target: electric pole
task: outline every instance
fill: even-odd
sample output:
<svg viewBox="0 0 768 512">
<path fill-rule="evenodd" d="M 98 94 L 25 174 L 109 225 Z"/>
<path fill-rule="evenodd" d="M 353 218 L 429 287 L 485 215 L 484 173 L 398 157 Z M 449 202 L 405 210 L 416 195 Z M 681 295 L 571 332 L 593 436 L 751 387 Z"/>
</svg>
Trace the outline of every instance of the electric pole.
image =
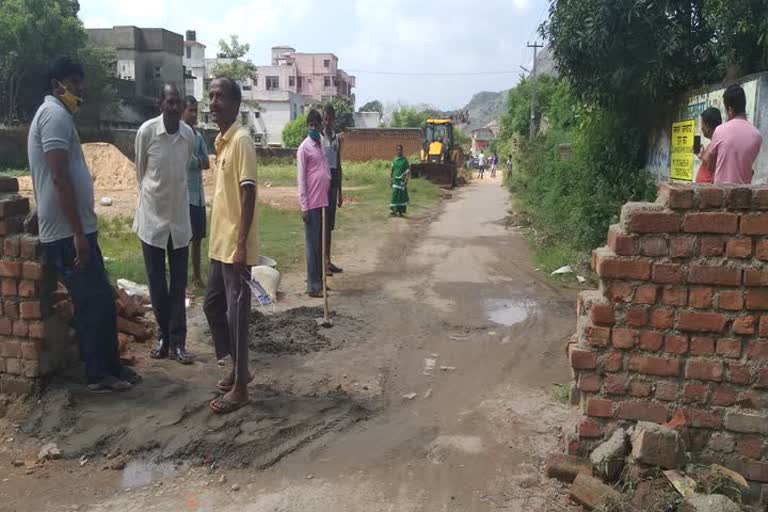
<svg viewBox="0 0 768 512">
<path fill-rule="evenodd" d="M 530 130 L 530 138 L 533 139 L 536 133 L 536 124 L 535 120 L 536 110 L 536 82 L 537 60 L 537 51 L 539 48 L 543 48 L 543 44 L 541 45 L 536 42 L 532 44 L 528 43 L 527 48 L 533 48 L 533 64 L 531 76 L 531 110 L 529 130 Z"/>
</svg>

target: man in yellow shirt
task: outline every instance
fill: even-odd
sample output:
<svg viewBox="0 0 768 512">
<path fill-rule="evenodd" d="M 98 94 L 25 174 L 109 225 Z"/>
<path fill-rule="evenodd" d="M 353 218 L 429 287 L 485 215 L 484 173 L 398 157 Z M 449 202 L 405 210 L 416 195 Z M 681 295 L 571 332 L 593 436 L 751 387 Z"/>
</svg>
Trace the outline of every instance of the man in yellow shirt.
<svg viewBox="0 0 768 512">
<path fill-rule="evenodd" d="M 215 413 L 226 414 L 239 409 L 249 402 L 247 385 L 251 380 L 248 357 L 248 322 L 251 306 L 251 291 L 245 279 L 250 279 L 250 267 L 258 263 L 258 245 L 256 223 L 257 172 L 255 148 L 249 133 L 238 121 L 239 110 L 242 99 L 241 89 L 233 79 L 219 78 L 210 83 L 209 92 L 210 111 L 220 131 L 215 142 L 217 157 L 209 246 L 209 273 L 204 308 L 210 327 L 218 360 L 229 354 L 234 362 L 229 376 L 216 383 L 224 395 L 210 402 L 210 407 Z"/>
</svg>

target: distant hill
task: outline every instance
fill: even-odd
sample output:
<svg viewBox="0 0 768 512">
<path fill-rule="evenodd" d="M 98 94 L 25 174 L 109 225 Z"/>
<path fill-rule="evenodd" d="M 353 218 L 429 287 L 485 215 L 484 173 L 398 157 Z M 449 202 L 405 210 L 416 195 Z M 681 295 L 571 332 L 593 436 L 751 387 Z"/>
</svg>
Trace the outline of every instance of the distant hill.
<svg viewBox="0 0 768 512">
<path fill-rule="evenodd" d="M 475 94 L 470 101 L 462 110 L 468 111 L 470 123 L 466 128 L 467 133 L 475 129 L 480 128 L 492 121 L 500 118 L 503 113 L 508 91 L 494 92 L 483 91 Z"/>
</svg>

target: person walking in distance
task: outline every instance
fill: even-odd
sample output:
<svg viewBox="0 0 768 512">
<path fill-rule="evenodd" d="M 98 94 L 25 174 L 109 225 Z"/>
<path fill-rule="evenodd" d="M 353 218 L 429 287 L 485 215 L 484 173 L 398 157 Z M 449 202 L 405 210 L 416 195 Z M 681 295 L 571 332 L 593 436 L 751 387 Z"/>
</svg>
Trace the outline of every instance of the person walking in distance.
<svg viewBox="0 0 768 512">
<path fill-rule="evenodd" d="M 506 176 L 507 180 L 511 178 L 512 170 L 512 159 L 511 155 L 508 155 L 506 162 Z"/>
<path fill-rule="evenodd" d="M 208 151 L 203 136 L 196 128 L 198 117 L 198 101 L 192 96 L 187 96 L 184 100 L 184 110 L 182 116 L 183 121 L 194 130 L 195 138 L 195 143 L 193 156 L 188 169 L 188 179 L 190 220 L 192 229 L 191 252 L 193 272 L 193 282 L 200 288 L 204 287 L 201 274 L 201 247 L 202 241 L 206 236 L 206 225 L 207 221 L 202 171 L 209 169 L 210 165 Z"/>
<path fill-rule="evenodd" d="M 484 153 L 481 151 L 478 158 L 479 178 L 484 180 L 484 174 L 486 163 L 486 159 Z"/>
<path fill-rule="evenodd" d="M 299 147 L 297 153 L 297 171 L 298 197 L 305 229 L 305 245 L 307 265 L 307 292 L 310 297 L 318 298 L 323 296 L 322 275 L 322 238 L 322 210 L 328 206 L 329 190 L 331 179 L 331 174 L 322 145 L 320 129 L 322 125 L 321 115 L 314 109 L 307 114 L 307 123 L 308 135 Z"/>
<path fill-rule="evenodd" d="M 161 359 L 170 356 L 185 365 L 192 362 L 186 351 L 186 293 L 188 274 L 189 243 L 192 235 L 189 213 L 189 197 L 187 183 L 187 175 L 195 144 L 195 135 L 191 128 L 181 121 L 182 99 L 175 85 L 167 84 L 162 87 L 160 99 L 161 115 L 146 122 L 140 127 L 136 136 L 136 162 L 138 189 L 138 203 L 133 227 L 141 242 L 152 306 L 159 328 L 159 339 L 150 354 L 152 358 Z M 169 266 L 170 286 L 166 278 L 166 258 Z"/>
<path fill-rule="evenodd" d="M 407 206 L 409 202 L 407 187 L 410 176 L 410 168 L 408 160 L 403 155 L 403 148 L 401 144 L 396 147 L 397 155 L 393 160 L 390 180 L 390 184 L 392 191 L 390 204 L 391 216 L 398 216 L 403 217 L 407 210 Z"/>
<path fill-rule="evenodd" d="M 342 273 L 343 269 L 332 263 L 331 258 L 332 234 L 335 228 L 337 207 L 341 208 L 343 204 L 342 185 L 341 141 L 336 132 L 336 116 L 334 106 L 326 103 L 323 113 L 323 131 L 321 139 L 323 148 L 330 170 L 331 178 L 326 219 L 327 228 L 326 247 L 327 261 L 323 263 L 327 266 L 327 276 L 331 277 L 335 273 Z"/>
<path fill-rule="evenodd" d="M 88 390 L 94 391 L 125 391 L 142 380 L 136 373 L 121 364 L 118 347 L 117 315 L 112 288 L 107 276 L 97 238 L 97 219 L 94 207 L 94 190 L 92 177 L 87 167 L 73 117 L 80 107 L 85 75 L 82 64 L 68 57 L 57 57 L 49 63 L 47 82 L 49 93 L 37 111 L 30 126 L 28 137 L 28 155 L 38 216 L 40 241 L 45 259 L 68 290 L 74 306 L 74 317 Z"/>
<path fill-rule="evenodd" d="M 728 121 L 716 128 L 706 155 L 704 155 L 703 163 L 710 169 L 714 169 L 714 184 L 752 184 L 753 166 L 762 145 L 762 134 L 747 120 L 746 107 L 746 96 L 742 87 L 738 85 L 731 85 L 726 90 L 723 96 L 723 103 L 725 107 Z"/>
<path fill-rule="evenodd" d="M 251 307 L 250 268 L 258 263 L 257 213 L 256 209 L 257 189 L 257 162 L 255 148 L 249 132 L 238 120 L 242 96 L 240 86 L 232 79 L 223 77 L 213 80 L 208 91 L 211 114 L 220 131 L 215 141 L 217 162 L 209 244 L 209 270 L 204 309 L 213 338 L 217 360 L 231 354 L 233 365 L 230 374 L 216 384 L 224 394 L 210 402 L 209 406 L 215 413 L 226 414 L 239 409 L 249 402 L 248 385 L 252 378 L 249 369 L 248 346 L 248 326 Z"/>
<path fill-rule="evenodd" d="M 496 177 L 497 168 L 498 164 L 498 156 L 496 152 L 494 152 L 491 158 L 491 178 L 495 179 Z"/>
</svg>

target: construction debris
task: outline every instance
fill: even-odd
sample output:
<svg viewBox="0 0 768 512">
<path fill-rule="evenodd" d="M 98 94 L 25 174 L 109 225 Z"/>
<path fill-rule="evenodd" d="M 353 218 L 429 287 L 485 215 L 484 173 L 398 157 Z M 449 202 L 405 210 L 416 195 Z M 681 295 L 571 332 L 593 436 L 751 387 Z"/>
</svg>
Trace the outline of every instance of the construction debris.
<svg viewBox="0 0 768 512">
<path fill-rule="evenodd" d="M 647 422 L 641 422 L 636 425 L 631 441 L 633 457 L 640 462 L 654 466 L 659 466 L 664 469 L 679 469 L 685 464 L 685 447 L 679 432 L 670 428 Z"/>
<path fill-rule="evenodd" d="M 577 475 L 570 490 L 570 497 L 588 510 L 592 510 L 612 499 L 617 499 L 621 494 L 611 487 L 605 484 L 598 479 L 582 473 Z"/>
<path fill-rule="evenodd" d="M 735 503 L 723 495 L 718 494 L 708 495 L 698 494 L 686 499 L 680 509 L 680 512 L 741 512 L 741 508 Z"/>
<path fill-rule="evenodd" d="M 681 496 L 688 498 L 695 495 L 697 487 L 696 481 L 676 470 L 669 470 L 664 471 L 664 475 L 670 483 Z"/>
<path fill-rule="evenodd" d="M 548 478 L 553 478 L 565 483 L 572 483 L 580 473 L 592 476 L 592 465 L 588 459 L 564 454 L 552 454 L 546 459 L 545 463 L 547 470 L 546 474 Z"/>
<path fill-rule="evenodd" d="M 590 456 L 590 460 L 597 472 L 611 482 L 618 480 L 625 465 L 625 460 L 629 452 L 628 436 L 625 430 L 621 429 L 617 429 L 610 438 L 595 449 Z"/>
</svg>

